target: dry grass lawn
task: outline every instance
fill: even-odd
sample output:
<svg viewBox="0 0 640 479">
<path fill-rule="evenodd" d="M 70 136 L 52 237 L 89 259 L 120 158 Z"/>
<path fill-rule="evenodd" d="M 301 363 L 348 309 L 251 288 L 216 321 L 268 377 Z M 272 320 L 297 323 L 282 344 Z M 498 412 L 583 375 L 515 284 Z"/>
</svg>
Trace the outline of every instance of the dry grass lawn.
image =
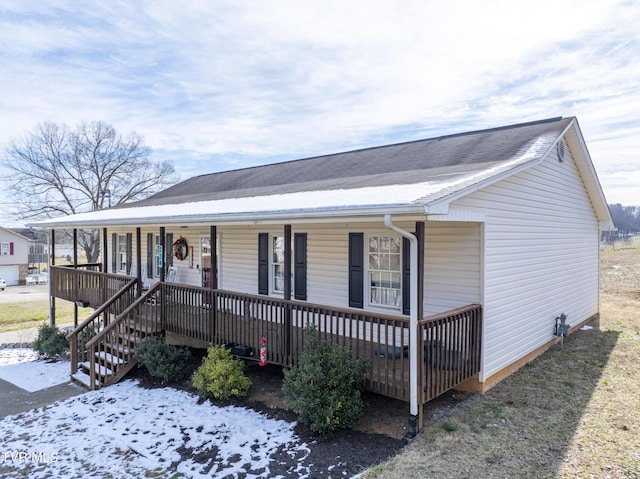
<svg viewBox="0 0 640 479">
<path fill-rule="evenodd" d="M 440 420 L 431 424 L 396 457 L 367 471 L 366 478 L 542 478 L 640 478 L 640 237 L 631 242 L 601 248 L 601 318 L 594 329 L 576 331 L 566 340 L 563 347 L 556 345 L 484 395 L 477 395 Z"/>
</svg>

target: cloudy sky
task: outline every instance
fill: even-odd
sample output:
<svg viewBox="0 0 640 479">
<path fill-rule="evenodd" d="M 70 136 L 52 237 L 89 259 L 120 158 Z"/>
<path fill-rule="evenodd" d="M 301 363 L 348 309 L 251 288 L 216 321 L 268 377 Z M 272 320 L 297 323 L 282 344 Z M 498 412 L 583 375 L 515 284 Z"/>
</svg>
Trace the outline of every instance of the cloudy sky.
<svg viewBox="0 0 640 479">
<path fill-rule="evenodd" d="M 0 6 L 0 149 L 46 120 L 74 126 L 81 121 L 104 120 L 123 134 L 138 132 L 153 151 L 155 160 L 172 160 L 183 178 L 203 173 L 560 116 L 577 116 L 608 202 L 640 206 L 640 2 L 633 0 L 385 0 L 151 0 L 147 1 L 3 0 Z M 7 181 L 0 181 L 0 223 L 8 223 Z"/>
</svg>

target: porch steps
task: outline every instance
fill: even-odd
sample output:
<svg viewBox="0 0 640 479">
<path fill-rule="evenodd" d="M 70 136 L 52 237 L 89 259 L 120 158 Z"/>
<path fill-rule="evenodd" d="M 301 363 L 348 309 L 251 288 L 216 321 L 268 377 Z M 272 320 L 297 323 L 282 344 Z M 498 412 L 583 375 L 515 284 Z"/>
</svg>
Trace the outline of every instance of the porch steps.
<svg viewBox="0 0 640 479">
<path fill-rule="evenodd" d="M 118 382 L 132 369 L 138 364 L 132 353 L 135 347 L 148 337 L 158 334 L 160 331 L 149 327 L 149 324 L 131 319 L 123 321 L 124 331 L 117 335 L 112 342 L 103 342 L 95 355 L 94 361 L 84 361 L 78 363 L 78 371 L 71 375 L 71 379 L 90 390 L 97 389 Z M 95 372 L 95 382 L 92 388 L 90 376 L 92 366 Z"/>
<path fill-rule="evenodd" d="M 91 388 L 90 383 L 91 385 L 90 375 L 80 368 L 77 372 L 71 375 L 71 380 L 83 386 L 88 389 L 92 389 L 96 389 L 100 387 L 100 382 L 97 378 L 95 381 L 95 387 Z"/>
</svg>

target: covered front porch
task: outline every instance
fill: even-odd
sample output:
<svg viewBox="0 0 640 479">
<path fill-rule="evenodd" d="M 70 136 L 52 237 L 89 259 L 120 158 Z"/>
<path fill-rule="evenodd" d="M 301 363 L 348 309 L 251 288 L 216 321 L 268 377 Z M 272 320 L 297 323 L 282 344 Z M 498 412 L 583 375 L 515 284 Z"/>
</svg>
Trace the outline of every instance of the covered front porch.
<svg viewBox="0 0 640 479">
<path fill-rule="evenodd" d="M 85 265 L 71 267 L 55 266 L 51 268 L 51 295 L 96 309 L 70 333 L 72 376 L 92 389 L 118 381 L 135 365 L 134 347 L 148 335 L 161 334 L 171 343 L 201 348 L 216 344 L 233 346 L 234 353 L 249 360 L 258 360 L 262 338 L 266 339 L 267 362 L 288 367 L 296 364 L 303 350 L 305 341 L 305 324 L 314 324 L 322 337 L 350 349 L 353 356 L 368 360 L 371 367 L 365 386 L 370 391 L 407 402 L 411 400 L 410 377 L 411 373 L 409 352 L 410 320 L 402 317 L 372 313 L 356 309 L 333 308 L 328 306 L 159 281 L 146 292 L 139 289 L 137 278 L 89 270 Z M 482 310 L 479 304 L 470 305 L 420 319 L 418 325 L 417 400 L 421 405 L 478 374 L 480 363 Z M 418 415 L 418 428 L 422 428 L 422 416 Z M 80 371 L 85 364 L 86 378 Z M 100 265 L 91 265 L 91 269 L 100 269 Z"/>
</svg>

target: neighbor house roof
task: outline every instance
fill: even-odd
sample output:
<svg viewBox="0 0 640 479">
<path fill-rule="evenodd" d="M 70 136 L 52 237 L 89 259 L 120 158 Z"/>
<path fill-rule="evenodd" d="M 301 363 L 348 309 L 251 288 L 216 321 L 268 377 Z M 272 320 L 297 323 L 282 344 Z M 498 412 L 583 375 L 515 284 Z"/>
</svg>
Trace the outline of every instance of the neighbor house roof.
<svg viewBox="0 0 640 479">
<path fill-rule="evenodd" d="M 575 131 L 569 146 L 579 163 L 585 163 L 580 174 L 592 176 L 585 182 L 601 205 L 595 209 L 601 221 L 611 218 L 575 118 L 558 118 L 396 144 L 197 176 L 170 187 L 144 200 L 109 209 L 89 212 L 40 222 L 38 226 L 52 227 L 195 223 L 218 223 L 228 221 L 260 221 L 399 213 L 422 214 L 442 210 L 442 205 L 467 193 L 534 165 L 548 155 L 567 131 Z"/>
</svg>

